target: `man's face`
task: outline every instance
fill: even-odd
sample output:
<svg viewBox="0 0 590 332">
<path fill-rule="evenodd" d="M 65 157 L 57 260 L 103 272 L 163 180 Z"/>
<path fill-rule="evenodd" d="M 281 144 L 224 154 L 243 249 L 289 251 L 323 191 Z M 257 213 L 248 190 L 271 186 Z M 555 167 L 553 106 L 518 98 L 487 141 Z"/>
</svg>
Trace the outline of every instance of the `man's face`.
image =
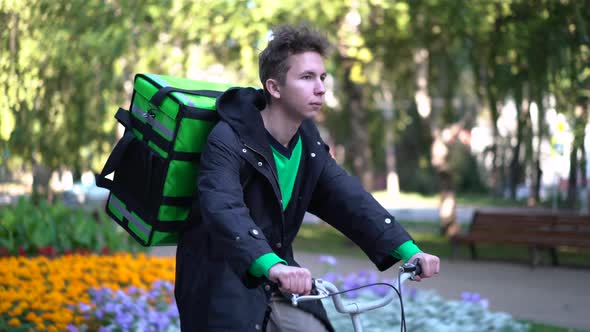
<svg viewBox="0 0 590 332">
<path fill-rule="evenodd" d="M 280 84 L 280 95 L 279 102 L 290 117 L 297 121 L 302 121 L 306 119 L 313 118 L 318 114 L 324 102 L 325 88 L 324 81 L 326 74 L 324 63 L 321 55 L 315 52 L 305 52 L 299 54 L 291 55 L 288 60 L 290 65 L 284 84 Z"/>
</svg>

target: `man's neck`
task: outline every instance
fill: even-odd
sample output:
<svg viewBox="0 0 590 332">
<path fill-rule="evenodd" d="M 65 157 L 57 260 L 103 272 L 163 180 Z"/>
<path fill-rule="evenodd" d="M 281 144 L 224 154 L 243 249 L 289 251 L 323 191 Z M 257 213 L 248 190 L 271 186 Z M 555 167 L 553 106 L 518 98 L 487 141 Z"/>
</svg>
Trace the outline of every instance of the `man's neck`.
<svg viewBox="0 0 590 332">
<path fill-rule="evenodd" d="M 287 113 L 276 105 L 270 104 L 261 112 L 261 115 L 266 129 L 282 146 L 288 147 L 289 143 L 300 127 L 302 121 L 295 120 L 287 116 Z"/>
</svg>

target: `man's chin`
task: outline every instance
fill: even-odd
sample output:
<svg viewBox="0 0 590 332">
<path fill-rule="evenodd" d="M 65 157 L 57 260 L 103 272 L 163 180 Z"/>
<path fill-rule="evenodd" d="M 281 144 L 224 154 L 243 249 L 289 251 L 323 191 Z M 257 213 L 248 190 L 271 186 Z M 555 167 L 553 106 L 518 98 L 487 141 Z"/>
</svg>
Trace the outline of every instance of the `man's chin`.
<svg viewBox="0 0 590 332">
<path fill-rule="evenodd" d="M 320 110 L 319 109 L 317 110 L 313 110 L 309 112 L 304 115 L 304 119 L 315 120 L 318 115 Z"/>
</svg>

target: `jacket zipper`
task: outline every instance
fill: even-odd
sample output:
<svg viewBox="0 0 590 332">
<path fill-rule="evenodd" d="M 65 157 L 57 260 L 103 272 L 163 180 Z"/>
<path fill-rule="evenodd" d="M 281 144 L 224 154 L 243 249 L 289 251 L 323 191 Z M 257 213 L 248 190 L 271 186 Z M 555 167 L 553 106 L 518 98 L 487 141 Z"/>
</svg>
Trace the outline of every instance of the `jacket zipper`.
<svg viewBox="0 0 590 332">
<path fill-rule="evenodd" d="M 285 217 L 283 209 L 282 197 L 282 193 L 280 191 L 280 187 L 277 174 L 276 175 L 274 171 L 271 166 L 270 168 L 272 174 L 276 182 L 277 186 L 279 186 L 279 198 L 278 202 L 279 204 L 279 208 L 281 212 L 281 226 L 280 243 L 284 243 L 285 223 Z M 271 165 L 270 164 L 266 157 L 261 153 L 255 149 L 248 145 L 244 143 L 244 147 L 245 146 L 256 153 L 260 155 L 266 162 L 269 166 Z"/>
<path fill-rule="evenodd" d="M 245 146 L 251 150 L 258 154 L 265 160 L 268 165 L 270 165 L 270 163 L 264 155 L 258 151 L 247 144 L 244 143 Z M 270 167 L 271 173 L 273 176 L 274 180 L 275 180 L 277 185 L 279 185 L 278 177 L 275 173 L 273 168 L 272 170 L 272 167 Z M 279 202 L 282 212 L 282 194 L 279 189 Z"/>
</svg>

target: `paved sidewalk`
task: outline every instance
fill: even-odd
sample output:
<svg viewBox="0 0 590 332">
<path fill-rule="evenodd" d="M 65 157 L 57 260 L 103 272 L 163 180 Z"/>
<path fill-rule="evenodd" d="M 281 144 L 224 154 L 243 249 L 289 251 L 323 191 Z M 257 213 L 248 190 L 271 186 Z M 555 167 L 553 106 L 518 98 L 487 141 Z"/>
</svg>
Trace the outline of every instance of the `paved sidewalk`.
<svg viewBox="0 0 590 332">
<path fill-rule="evenodd" d="M 590 270 L 558 267 L 542 266 L 533 269 L 525 264 L 462 260 L 451 260 L 443 260 L 441 264 L 441 273 L 433 278 L 412 285 L 418 288 L 435 290 L 446 299 L 459 299 L 462 292 L 476 292 L 489 299 L 491 310 L 506 312 L 519 319 L 526 319 L 549 324 L 580 329 L 590 332 Z M 362 270 L 377 271 L 369 261 L 356 258 L 338 258 L 338 264 L 331 270 L 339 274 L 345 274 Z M 314 275 L 321 276 L 326 270 L 326 266 L 319 262 L 319 254 L 298 252 L 295 259 L 302 265 L 310 269 Z M 175 254 L 175 247 L 159 247 L 154 250 L 153 254 L 166 256 Z M 382 273 L 384 278 L 391 278 L 396 275 L 394 271 Z"/>
</svg>

